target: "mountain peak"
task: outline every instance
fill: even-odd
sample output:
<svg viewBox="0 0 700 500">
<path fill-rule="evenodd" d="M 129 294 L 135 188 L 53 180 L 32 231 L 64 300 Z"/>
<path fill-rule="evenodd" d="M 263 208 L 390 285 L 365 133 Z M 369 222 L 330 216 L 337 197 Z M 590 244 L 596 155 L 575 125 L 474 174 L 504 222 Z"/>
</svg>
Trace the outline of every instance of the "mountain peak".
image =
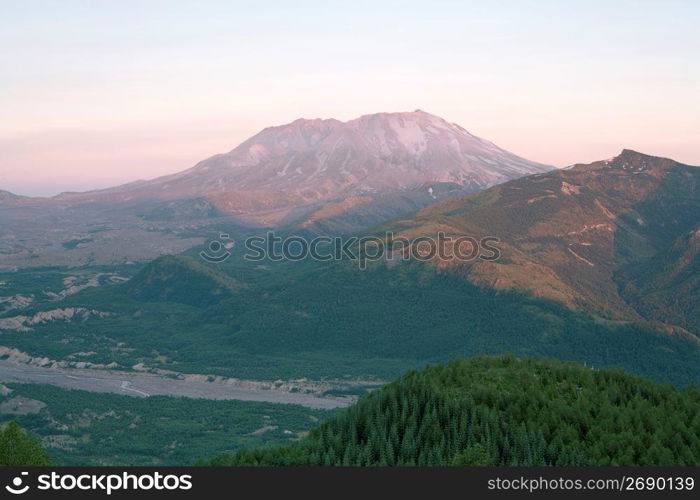
<svg viewBox="0 0 700 500">
<path fill-rule="evenodd" d="M 665 157 L 656 156 L 647 154 L 635 150 L 624 148 L 620 154 L 610 160 L 610 161 L 617 160 L 630 160 L 639 159 L 651 161 L 661 161 L 677 163 L 676 161 Z"/>
<path fill-rule="evenodd" d="M 414 111 L 371 114 L 343 122 L 335 119 L 301 118 L 286 124 L 266 128 L 227 153 L 215 155 L 182 172 L 142 183 L 122 186 L 108 191 L 116 199 L 130 200 L 141 198 L 174 200 L 181 199 L 206 199 L 224 213 L 240 216 L 264 217 L 265 225 L 288 215 L 287 211 L 358 196 L 365 197 L 414 190 L 428 184 L 448 184 L 463 192 L 478 190 L 522 176 L 549 171 L 551 167 L 526 160 L 468 132 L 464 128 L 419 109 Z M 91 193 L 91 199 L 98 199 L 101 193 Z"/>
<path fill-rule="evenodd" d="M 297 119 L 286 125 L 282 125 L 282 127 L 287 126 L 316 126 L 326 124 L 343 123 L 333 118 L 326 119 L 320 118 L 302 118 Z M 270 127 L 273 128 L 278 128 L 276 127 Z"/>
<path fill-rule="evenodd" d="M 660 173 L 673 165 L 678 164 L 673 160 L 666 158 L 649 155 L 629 149 L 623 149 L 619 155 L 605 162 L 607 166 L 614 169 L 623 170 L 632 174 L 644 172 L 649 173 Z"/>
<path fill-rule="evenodd" d="M 14 193 L 4 190 L 0 190 L 0 203 L 9 204 L 15 203 L 19 203 L 27 199 L 26 197 L 14 194 Z"/>
<path fill-rule="evenodd" d="M 657 159 L 661 159 L 655 156 L 649 155 L 630 149 L 624 148 L 621 153 L 614 158 L 619 159 L 627 159 L 640 158 Z"/>
<path fill-rule="evenodd" d="M 389 118 L 397 117 L 395 118 L 414 119 L 435 120 L 448 123 L 446 120 L 436 115 L 427 112 L 420 109 L 412 111 L 381 112 L 363 115 L 356 119 L 355 119 L 345 123 L 366 119 Z"/>
<path fill-rule="evenodd" d="M 628 155 L 636 155 L 649 156 L 631 149 L 624 148 L 620 154 L 620 155 L 617 156 Z"/>
</svg>

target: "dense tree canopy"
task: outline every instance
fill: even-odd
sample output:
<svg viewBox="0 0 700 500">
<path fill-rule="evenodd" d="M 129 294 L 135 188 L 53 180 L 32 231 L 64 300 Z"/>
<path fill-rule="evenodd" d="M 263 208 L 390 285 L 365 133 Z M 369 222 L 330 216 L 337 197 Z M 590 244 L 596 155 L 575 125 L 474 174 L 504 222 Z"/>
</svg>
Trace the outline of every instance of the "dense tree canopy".
<svg viewBox="0 0 700 500">
<path fill-rule="evenodd" d="M 510 355 L 459 360 L 408 374 L 384 388 L 361 399 L 356 405 L 317 428 L 301 441 L 283 448 L 248 450 L 215 459 L 209 463 L 216 465 L 434 466 L 449 465 L 641 465 L 700 465 L 700 390 L 695 386 L 679 389 L 632 376 L 620 370 L 595 370 L 573 363 L 519 359 Z"/>
<path fill-rule="evenodd" d="M 47 454 L 35 438 L 28 436 L 14 420 L 6 425 L 5 429 L 0 434 L 0 465 L 5 466 L 21 467 L 28 466 L 42 466 L 51 465 L 52 463 Z"/>
</svg>

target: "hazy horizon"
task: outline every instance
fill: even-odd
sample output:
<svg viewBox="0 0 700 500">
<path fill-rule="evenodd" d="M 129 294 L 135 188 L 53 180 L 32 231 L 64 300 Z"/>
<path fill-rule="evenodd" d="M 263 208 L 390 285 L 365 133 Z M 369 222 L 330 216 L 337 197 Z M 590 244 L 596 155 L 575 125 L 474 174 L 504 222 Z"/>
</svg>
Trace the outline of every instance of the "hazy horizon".
<svg viewBox="0 0 700 500">
<path fill-rule="evenodd" d="M 60 192 L 96 189 L 181 171 L 210 156 L 230 150 L 265 127 L 287 123 L 299 118 L 334 118 L 345 121 L 365 114 L 424 109 L 527 159 L 560 167 L 614 156 L 625 148 L 700 166 L 700 96 L 700 65 L 694 63 L 700 50 L 696 29 L 700 18 L 700 4 L 691 1 L 657 2 L 580 3 L 578 8 L 553 2 L 511 2 L 492 7 L 468 2 L 437 2 L 426 15 L 425 4 L 415 2 L 339 5 L 307 1 L 293 6 L 277 1 L 254 7 L 227 2 L 106 2 L 99 6 L 85 2 L 30 1 L 4 7 L 0 27 L 0 103 L 5 118 L 0 126 L 0 189 L 26 195 L 52 195 Z"/>
</svg>

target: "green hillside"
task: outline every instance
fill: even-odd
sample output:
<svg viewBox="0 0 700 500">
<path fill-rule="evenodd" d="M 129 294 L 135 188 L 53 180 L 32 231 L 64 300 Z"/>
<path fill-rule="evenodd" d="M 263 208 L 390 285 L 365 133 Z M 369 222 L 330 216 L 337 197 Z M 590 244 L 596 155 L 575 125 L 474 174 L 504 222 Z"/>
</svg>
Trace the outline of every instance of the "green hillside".
<svg viewBox="0 0 700 500">
<path fill-rule="evenodd" d="M 236 285 L 235 281 L 206 264 L 203 260 L 181 255 L 167 255 L 158 258 L 148 264 L 124 286 L 124 291 L 132 297 L 143 301 L 176 302 L 201 307 L 212 305 L 230 296 Z"/>
<path fill-rule="evenodd" d="M 473 285 L 448 272 L 438 272 L 428 264 L 406 263 L 394 266 L 378 265 L 362 271 L 352 264 L 294 265 L 258 269 L 241 266 L 220 267 L 218 277 L 210 268 L 189 259 L 166 257 L 147 266 L 129 282 L 122 285 L 87 289 L 63 300 L 60 307 L 84 307 L 112 314 L 76 322 L 50 322 L 34 325 L 30 336 L 20 331 L 3 331 L 3 343 L 36 356 L 119 364 L 125 367 L 140 363 L 181 372 L 221 374 L 245 378 L 273 379 L 280 378 L 363 377 L 392 379 L 409 370 L 463 356 L 512 352 L 517 355 L 542 356 L 586 363 L 593 367 L 620 366 L 635 374 L 678 385 L 700 380 L 700 347 L 692 339 L 656 332 L 633 323 L 603 321 L 551 301 Z M 239 285 L 226 287 L 221 282 Z"/>
<path fill-rule="evenodd" d="M 163 466 L 191 464 L 200 457 L 235 451 L 242 448 L 290 443 L 338 410 L 315 410 L 296 405 L 232 400 L 214 400 L 156 396 L 145 398 L 114 394 L 71 390 L 46 385 L 26 384 L 6 384 L 10 394 L 0 395 L 0 426 L 15 419 L 39 440 L 54 463 L 63 466 Z M 31 446 L 7 449 L 6 436 L 0 432 L 0 465 L 27 465 L 31 463 L 26 457 Z M 19 456 L 10 464 L 8 457 Z"/>
<path fill-rule="evenodd" d="M 696 386 L 681 390 L 632 376 L 622 371 L 594 370 L 578 364 L 550 361 L 521 360 L 511 356 L 459 360 L 407 374 L 386 387 L 361 399 L 357 404 L 315 429 L 300 442 L 281 448 L 247 450 L 213 459 L 211 465 L 405 466 L 484 465 L 528 466 L 619 465 L 659 466 L 668 465 L 700 465 L 700 389 Z"/>
</svg>

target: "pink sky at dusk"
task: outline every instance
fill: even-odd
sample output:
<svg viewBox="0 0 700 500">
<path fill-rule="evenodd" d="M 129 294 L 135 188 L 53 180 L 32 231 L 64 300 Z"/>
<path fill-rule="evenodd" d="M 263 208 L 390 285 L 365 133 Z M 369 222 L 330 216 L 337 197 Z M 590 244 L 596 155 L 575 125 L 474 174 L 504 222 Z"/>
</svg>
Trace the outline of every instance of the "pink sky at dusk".
<svg viewBox="0 0 700 500">
<path fill-rule="evenodd" d="M 422 109 L 459 124 L 471 132 L 530 160 L 560 166 L 610 157 L 627 148 L 700 166 L 700 43 L 696 31 L 700 16 L 698 2 L 581 3 L 580 10 L 544 2 L 526 6 L 521 2 L 490 7 L 462 2 L 439 2 L 429 8 L 423 3 L 334 5 L 306 1 L 293 8 L 281 3 L 255 10 L 228 2 L 180 3 L 107 2 L 100 8 L 72 1 L 59 13 L 48 11 L 44 2 L 36 1 L 9 6 L 0 21 L 0 101 L 0 189 L 31 195 L 52 195 L 62 191 L 99 188 L 180 171 L 216 153 L 228 151 L 264 127 L 286 123 L 300 117 L 350 119 L 368 113 Z"/>
</svg>

